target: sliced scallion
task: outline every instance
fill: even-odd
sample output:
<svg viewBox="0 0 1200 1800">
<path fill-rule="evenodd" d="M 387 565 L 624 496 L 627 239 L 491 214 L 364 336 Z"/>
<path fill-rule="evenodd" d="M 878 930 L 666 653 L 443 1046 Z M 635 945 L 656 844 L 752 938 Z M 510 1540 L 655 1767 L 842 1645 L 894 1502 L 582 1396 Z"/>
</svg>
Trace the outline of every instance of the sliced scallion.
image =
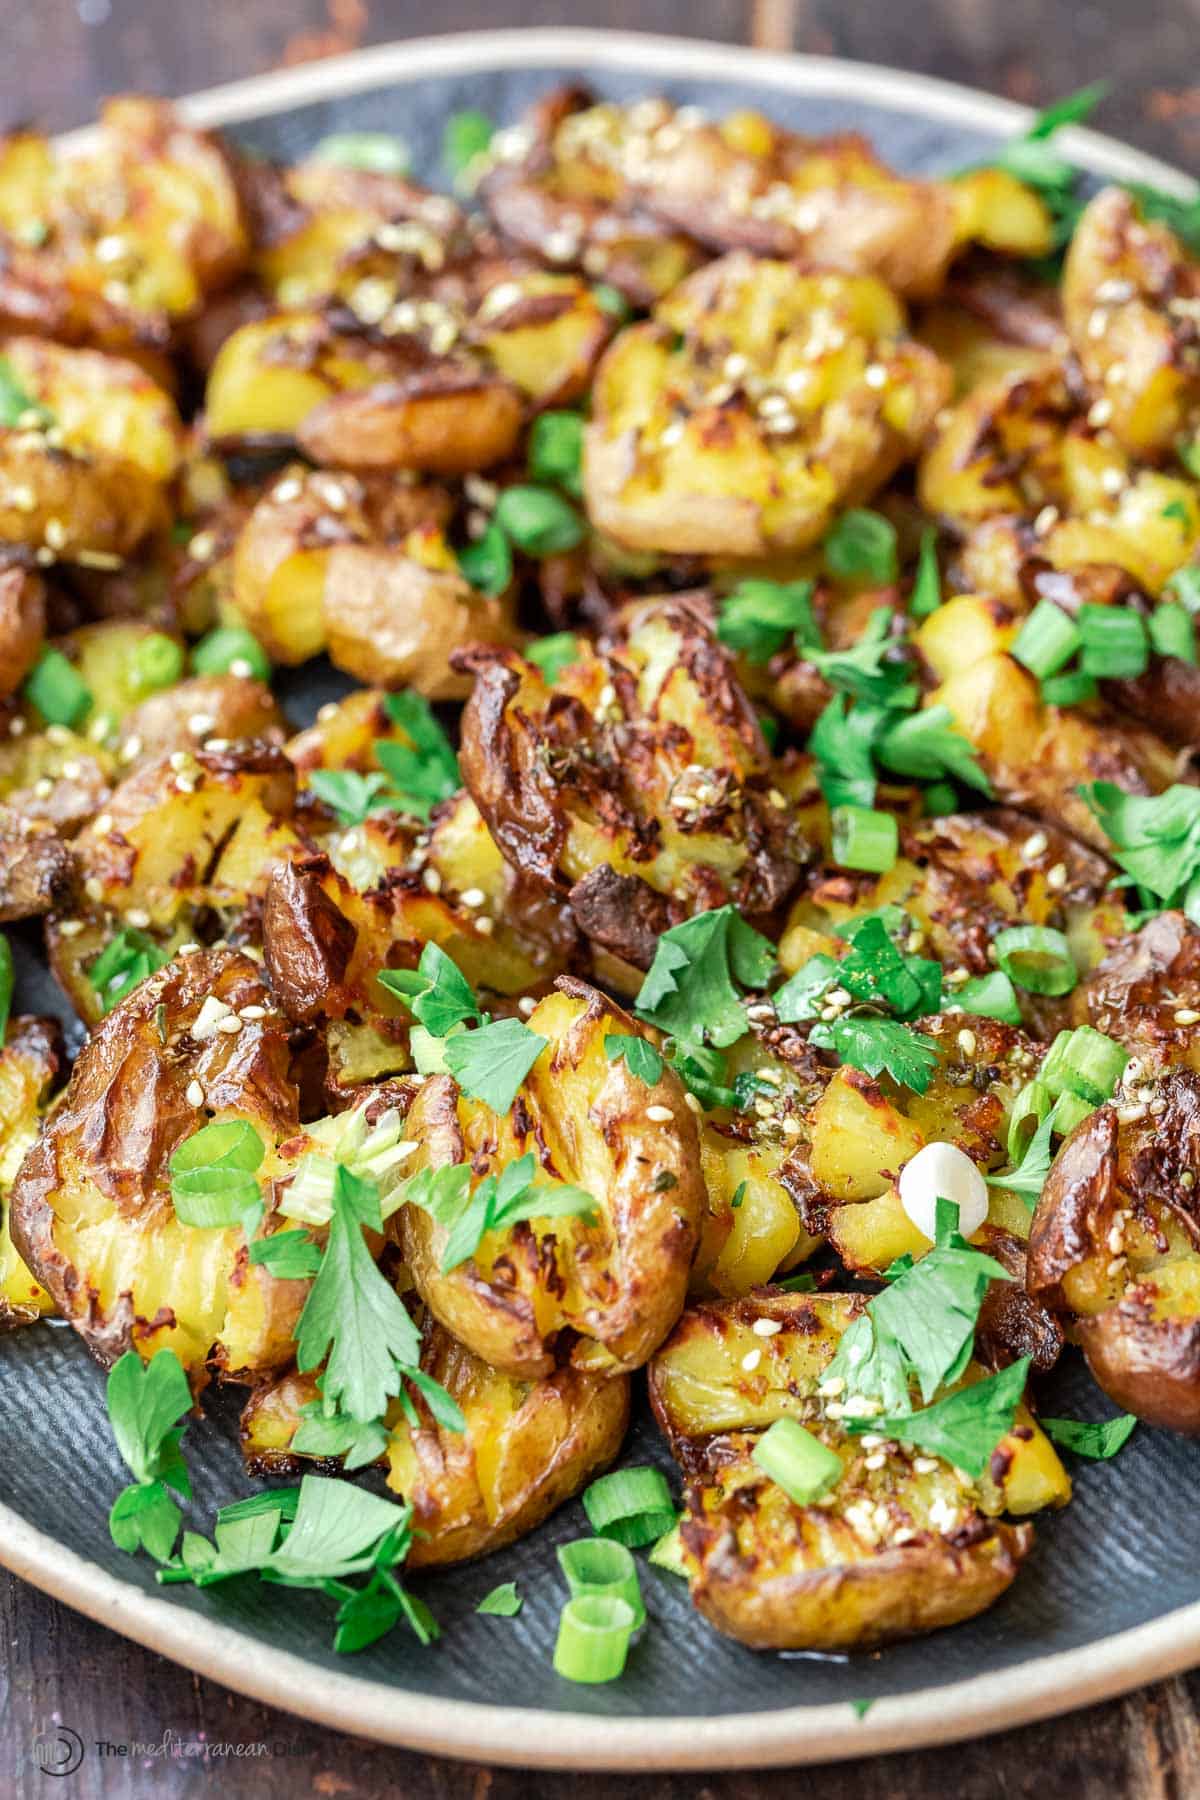
<svg viewBox="0 0 1200 1800">
<path fill-rule="evenodd" d="M 968 980 L 953 993 L 954 1002 L 967 1012 L 980 1016 L 990 1017 L 1018 1026 L 1021 1021 L 1020 1009 L 1012 980 L 1000 969 L 983 976 Z"/>
<path fill-rule="evenodd" d="M 847 804 L 832 809 L 831 816 L 832 859 L 839 867 L 882 874 L 892 867 L 898 854 L 898 825 L 894 816 L 875 809 Z"/>
<path fill-rule="evenodd" d="M 1052 1129 L 1061 1136 L 1067 1136 L 1085 1119 L 1091 1116 L 1095 1109 L 1093 1105 L 1076 1094 L 1066 1091 L 1059 1095 L 1054 1107 Z"/>
<path fill-rule="evenodd" d="M 1081 671 L 1070 671 L 1044 679 L 1041 688 L 1041 697 L 1045 704 L 1060 707 L 1081 705 L 1095 698 L 1098 690 L 1094 677 Z"/>
<path fill-rule="evenodd" d="M 648 1558 L 649 1564 L 686 1579 L 687 1572 L 683 1557 L 680 1526 L 679 1520 L 653 1545 L 649 1552 Z"/>
<path fill-rule="evenodd" d="M 636 1563 L 629 1549 L 615 1540 L 596 1537 L 578 1539 L 558 1548 L 557 1557 L 573 1598 L 591 1594 L 613 1595 L 626 1601 L 634 1612 L 636 1630 L 644 1623 L 646 1615 L 641 1595 Z"/>
<path fill-rule="evenodd" d="M 612 1471 L 591 1484 L 583 1495 L 583 1506 L 593 1530 L 600 1537 L 611 1539 L 631 1549 L 640 1548 L 653 1542 L 675 1521 L 677 1510 L 664 1476 L 657 1469 L 643 1466 Z"/>
<path fill-rule="evenodd" d="M 184 664 L 183 648 L 173 639 L 164 633 L 152 632 L 137 642 L 133 650 L 131 658 L 132 685 L 137 692 L 147 694 L 170 686 L 180 678 Z"/>
<path fill-rule="evenodd" d="M 553 1661 L 554 1670 L 564 1678 L 578 1683 L 597 1684 L 615 1680 L 623 1672 L 635 1623 L 635 1615 L 628 1602 L 614 1595 L 588 1594 L 569 1600 L 561 1613 Z"/>
<path fill-rule="evenodd" d="M 1145 672 L 1149 658 L 1149 642 L 1145 624 L 1140 615 L 1127 607 L 1085 604 L 1080 608 L 1078 621 L 1081 640 L 1081 670 L 1099 679 L 1134 679 Z"/>
<path fill-rule="evenodd" d="M 1039 601 L 1025 620 L 1011 647 L 1011 655 L 1040 680 L 1055 673 L 1069 662 L 1080 648 L 1081 636 L 1079 629 L 1066 613 L 1052 601 L 1043 599 Z"/>
<path fill-rule="evenodd" d="M 1058 997 L 1069 992 L 1076 986 L 1078 977 L 1068 941 L 1062 933 L 1051 928 L 1036 926 L 1015 926 L 1001 931 L 993 941 L 998 966 L 1018 986 L 1030 992 Z"/>
<path fill-rule="evenodd" d="M 1158 605 L 1148 619 L 1147 626 L 1152 647 L 1160 656 L 1172 656 L 1194 665 L 1198 662 L 1196 631 L 1192 616 L 1184 605 L 1177 601 L 1167 601 Z"/>
<path fill-rule="evenodd" d="M 93 695 L 80 673 L 62 652 L 47 646 L 43 651 L 23 687 L 23 696 L 37 708 L 47 723 L 71 728 L 80 723 L 92 708 Z"/>
<path fill-rule="evenodd" d="M 1053 1109 L 1054 1097 L 1040 1080 L 1036 1079 L 1025 1084 L 1014 1100 L 1009 1119 L 1006 1144 L 1009 1163 L 1015 1167 L 1021 1163 L 1029 1139 Z M 1032 1130 L 1027 1133 L 1025 1127 L 1032 1123 Z"/>
<path fill-rule="evenodd" d="M 251 677 L 267 683 L 271 678 L 271 665 L 265 651 L 249 631 L 239 626 L 221 626 L 210 632 L 194 646 L 191 655 L 191 666 L 194 673 L 202 675 L 217 675 L 229 673 Z"/>
<path fill-rule="evenodd" d="M 1082 1026 L 1069 1031 L 1060 1032 L 1052 1044 L 1039 1073 L 1039 1079 L 1051 1094 L 1073 1093 L 1094 1107 L 1112 1097 L 1129 1059 L 1129 1053 L 1122 1045 L 1090 1026 Z"/>
<path fill-rule="evenodd" d="M 796 1504 L 807 1505 L 819 1499 L 837 1484 L 843 1474 L 843 1463 L 838 1455 L 792 1417 L 777 1419 L 758 1440 L 751 1454 L 753 1460 Z"/>
</svg>

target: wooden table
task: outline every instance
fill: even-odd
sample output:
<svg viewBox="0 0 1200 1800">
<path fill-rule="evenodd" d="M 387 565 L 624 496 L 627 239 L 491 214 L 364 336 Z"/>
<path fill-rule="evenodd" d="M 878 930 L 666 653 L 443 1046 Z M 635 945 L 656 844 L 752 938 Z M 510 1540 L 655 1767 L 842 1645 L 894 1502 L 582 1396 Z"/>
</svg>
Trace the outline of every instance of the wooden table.
<svg viewBox="0 0 1200 1800">
<path fill-rule="evenodd" d="M 8 0 L 3 21 L 8 125 L 29 118 L 54 128 L 84 122 L 105 93 L 134 88 L 171 95 L 329 53 L 426 32 L 515 25 L 607 25 L 830 53 L 934 73 L 1039 104 L 1103 77 L 1117 88 L 1099 121 L 1115 134 L 1186 166 L 1200 166 L 1200 88 L 1179 85 L 1195 62 L 1195 0 L 806 0 L 612 0 L 588 8 L 537 0 L 445 0 L 434 10 L 413 0 L 203 0 L 192 6 L 160 0 Z M 828 1800 L 916 1800 L 947 1794 L 966 1800 L 1027 1795 L 1178 1800 L 1200 1793 L 1200 1672 L 1055 1722 L 975 1743 L 792 1774 L 576 1778 L 453 1764 L 364 1744 L 254 1704 L 122 1640 L 9 1577 L 0 1577 L 0 1794 L 12 1791 L 12 1771 L 44 1720 L 57 1716 L 91 1742 L 183 1740 L 268 1745 L 276 1754 L 207 1768 L 195 1760 L 143 1764 L 93 1754 L 62 1791 L 95 1800 L 147 1794 L 346 1797 L 404 1796 L 406 1800 L 527 1800 L 569 1792 L 579 1800 L 674 1800 L 685 1795 L 747 1800 L 809 1788 Z M 56 1784 L 31 1771 L 18 1793 L 40 1796 Z"/>
</svg>

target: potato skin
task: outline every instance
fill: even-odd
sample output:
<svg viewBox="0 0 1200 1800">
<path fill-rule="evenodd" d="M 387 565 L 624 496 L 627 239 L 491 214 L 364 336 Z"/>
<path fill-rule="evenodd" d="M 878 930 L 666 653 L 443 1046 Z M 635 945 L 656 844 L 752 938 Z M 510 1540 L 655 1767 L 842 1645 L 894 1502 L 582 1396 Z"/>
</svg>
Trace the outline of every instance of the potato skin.
<svg viewBox="0 0 1200 1800">
<path fill-rule="evenodd" d="M 1194 1027 L 1177 1021 L 1176 1014 L 1200 1006 L 1200 928 L 1180 911 L 1166 911 L 1151 918 L 1137 931 L 1118 938 L 1105 957 L 1071 994 L 1072 1022 L 1090 1025 L 1121 1043 L 1149 1069 L 1183 1066 L 1200 1069 L 1200 1048 Z"/>
<path fill-rule="evenodd" d="M 484 1239 L 477 1256 L 445 1275 L 439 1265 L 447 1234 L 428 1213 L 410 1203 L 392 1222 L 417 1289 L 437 1320 L 494 1369 L 534 1379 L 549 1373 L 567 1346 L 572 1365 L 612 1374 L 641 1366 L 670 1329 L 682 1307 L 705 1204 L 695 1121 L 678 1077 L 667 1068 L 652 1087 L 630 1073 L 624 1059 L 607 1061 L 603 1038 L 638 1031 L 628 1015 L 587 984 L 565 975 L 529 1017 L 529 1027 L 549 1040 L 503 1120 L 481 1103 L 463 1098 L 450 1076 L 429 1076 L 409 1112 L 405 1131 L 420 1147 L 409 1168 L 440 1167 L 469 1160 L 480 1175 L 533 1150 L 547 1172 L 588 1187 L 598 1205 L 598 1221 L 560 1218 L 538 1237 L 527 1223 Z M 661 1122 L 646 1115 L 661 1106 L 671 1117 Z"/>
<path fill-rule="evenodd" d="M 387 1457 L 388 1486 L 412 1505 L 418 1536 L 409 1559 L 411 1566 L 446 1566 L 488 1554 L 525 1536 L 611 1462 L 620 1448 L 629 1415 L 629 1380 L 601 1377 L 567 1366 L 531 1384 L 492 1371 L 438 1325 L 429 1323 L 424 1331 L 420 1367 L 454 1396 L 468 1421 L 464 1434 L 439 1428 L 419 1393 L 411 1392 L 421 1423 L 412 1430 L 396 1409 Z M 315 1376 L 292 1373 L 253 1394 L 242 1416 L 242 1448 L 250 1474 L 295 1474 L 312 1461 L 290 1452 L 300 1407 L 317 1396 Z"/>
<path fill-rule="evenodd" d="M 122 721 L 123 742 L 133 739 L 139 744 L 138 761 L 180 749 L 193 749 L 211 739 L 238 742 L 248 740 L 282 741 L 286 728 L 285 716 L 270 689 L 261 682 L 234 674 L 189 677 L 139 703 Z"/>
<path fill-rule="evenodd" d="M 1193 1247 L 1200 1209 L 1194 1196 L 1200 1168 L 1200 1077 L 1188 1068 L 1169 1071 L 1155 1087 L 1154 1110 L 1104 1105 L 1083 1121 L 1063 1147 L 1045 1185 L 1032 1225 L 1027 1278 L 1030 1294 L 1061 1313 L 1083 1349 L 1094 1378 L 1116 1404 L 1155 1425 L 1200 1435 L 1200 1262 Z"/>
<path fill-rule="evenodd" d="M 192 1379 L 202 1383 L 210 1366 L 231 1378 L 247 1378 L 285 1366 L 306 1285 L 280 1280 L 250 1261 L 241 1227 L 203 1231 L 179 1223 L 170 1200 L 168 1161 L 177 1144 L 213 1117 L 247 1117 L 269 1144 L 294 1135 L 299 1127 L 297 1092 L 289 1077 L 288 1031 L 254 962 L 238 952 L 213 950 L 179 958 L 135 989 L 100 1025 L 76 1061 L 67 1092 L 24 1161 L 10 1195 L 12 1233 L 17 1250 L 98 1359 L 108 1365 L 130 1347 L 147 1359 L 161 1346 L 174 1348 Z M 188 1029 L 210 994 L 234 1009 L 262 1005 L 267 1016 L 245 1021 L 239 1033 L 196 1042 Z M 155 1010 L 165 1006 L 166 1046 L 160 1040 Z M 205 1097 L 199 1107 L 187 1095 L 195 1082 Z"/>
<path fill-rule="evenodd" d="M 46 626 L 45 586 L 37 575 L 18 563 L 0 569 L 0 700 L 17 691 L 37 659 Z"/>
<path fill-rule="evenodd" d="M 10 807 L 0 804 L 0 924 L 40 915 L 69 901 L 76 887 L 76 862 L 68 844 L 43 822 L 30 819 Z"/>
<path fill-rule="evenodd" d="M 23 1264 L 12 1241 L 7 1191 L 30 1145 L 36 1140 L 41 1110 L 66 1061 L 58 1022 L 31 1016 L 17 1016 L 9 1021 L 0 1055 L 0 1334 L 17 1329 L 54 1310 L 51 1296 Z"/>
</svg>

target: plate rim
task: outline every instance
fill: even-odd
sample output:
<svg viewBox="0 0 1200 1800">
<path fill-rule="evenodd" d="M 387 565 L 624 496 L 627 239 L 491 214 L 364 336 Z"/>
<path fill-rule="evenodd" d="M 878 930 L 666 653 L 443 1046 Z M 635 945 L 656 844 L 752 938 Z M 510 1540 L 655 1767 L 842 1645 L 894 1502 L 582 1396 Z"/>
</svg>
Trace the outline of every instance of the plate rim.
<svg viewBox="0 0 1200 1800">
<path fill-rule="evenodd" d="M 822 1762 L 947 1743 L 1047 1718 L 1127 1692 L 1200 1662 L 1200 1601 L 1068 1651 L 1029 1658 L 1007 1669 L 879 1700 L 858 1720 L 846 1701 L 717 1716 L 591 1715 L 442 1698 L 321 1666 L 142 1590 L 42 1532 L 16 1511 L 0 1502 L 0 1565 L 77 1611 L 232 1690 L 324 1726 L 419 1752 L 520 1767 L 589 1770 L 711 1770 Z M 1027 106 L 940 78 L 863 63 L 647 33 L 579 28 L 514 29 L 407 39 L 228 83 L 177 99 L 182 114 L 197 125 L 220 127 L 265 118 L 317 101 L 440 75 L 576 63 L 586 70 L 636 67 L 648 79 L 741 79 L 778 93 L 846 97 L 1000 134 L 1019 132 L 1034 114 Z M 1085 127 L 1070 127 L 1061 134 L 1066 153 L 1095 175 L 1150 183 L 1185 196 L 1197 191 L 1194 180 L 1165 162 Z M 85 150 L 95 135 L 90 125 L 58 138 L 68 151 Z"/>
</svg>

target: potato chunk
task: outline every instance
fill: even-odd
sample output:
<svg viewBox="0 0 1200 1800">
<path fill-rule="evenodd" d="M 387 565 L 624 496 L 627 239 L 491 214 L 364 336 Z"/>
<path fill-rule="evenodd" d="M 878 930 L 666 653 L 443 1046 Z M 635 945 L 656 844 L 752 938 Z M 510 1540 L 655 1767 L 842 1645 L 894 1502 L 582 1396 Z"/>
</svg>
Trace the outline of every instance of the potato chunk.
<svg viewBox="0 0 1200 1800">
<path fill-rule="evenodd" d="M 931 352 L 907 339 L 902 308 L 881 282 L 867 276 L 803 275 L 785 262 L 760 261 L 739 252 L 694 274 L 657 306 L 653 320 L 622 332 L 600 364 L 594 390 L 594 417 L 585 437 L 585 493 L 593 524 L 629 549 L 676 554 L 757 557 L 803 549 L 823 536 L 838 509 L 863 503 L 918 446 L 950 391 L 950 373 Z"/>
<path fill-rule="evenodd" d="M 100 1025 L 75 1064 L 66 1096 L 44 1127 L 16 1177 L 11 1194 L 11 1228 L 17 1251 L 99 1360 L 109 1364 L 130 1347 L 147 1359 L 160 1347 L 174 1348 L 192 1379 L 202 1382 L 210 1366 L 241 1380 L 285 1367 L 306 1284 L 274 1278 L 263 1265 L 251 1264 L 242 1227 L 200 1229 L 180 1223 L 170 1197 L 169 1159 L 177 1144 L 211 1119 L 246 1118 L 271 1149 L 299 1131 L 298 1093 L 289 1076 L 288 1028 L 253 961 L 230 949 L 183 956 L 137 987 Z M 238 1033 L 195 1031 L 201 1010 L 211 998 L 243 1020 Z"/>
<path fill-rule="evenodd" d="M 515 1376 L 538 1379 L 553 1369 L 557 1351 L 567 1351 L 573 1366 L 613 1373 L 641 1366 L 669 1331 L 682 1306 L 705 1203 L 695 1124 L 678 1077 L 667 1069 L 652 1086 L 632 1075 L 623 1059 L 608 1061 L 603 1040 L 637 1029 L 626 1014 L 582 982 L 564 976 L 528 1019 L 529 1029 L 548 1040 L 506 1117 L 499 1118 L 481 1101 L 465 1098 L 449 1075 L 428 1077 L 409 1112 L 405 1133 L 419 1145 L 410 1170 L 471 1162 L 475 1179 L 501 1170 L 531 1149 L 545 1174 L 584 1188 L 597 1203 L 594 1223 L 569 1215 L 539 1229 L 529 1222 L 484 1237 L 474 1257 L 447 1273 L 440 1267 L 448 1233 L 426 1210 L 409 1203 L 396 1215 L 402 1252 L 422 1298 L 442 1325 L 492 1367 Z"/>
<path fill-rule="evenodd" d="M 62 1039 L 55 1022 L 21 1015 L 10 1021 L 0 1056 L 0 1333 L 27 1325 L 55 1308 L 51 1296 L 29 1271 L 12 1242 L 9 1214 L 9 1189 L 38 1133 L 41 1111 L 63 1065 Z"/>
<path fill-rule="evenodd" d="M 422 1337 L 421 1368 L 451 1394 L 467 1420 L 463 1434 L 438 1426 L 421 1395 L 411 1392 L 421 1423 L 411 1430 L 395 1402 L 389 1417 L 391 1434 L 386 1456 L 388 1486 L 413 1506 L 416 1535 L 409 1566 L 445 1566 L 490 1553 L 526 1535 L 579 1490 L 618 1454 L 629 1411 L 629 1382 L 563 1367 L 532 1383 L 495 1372 L 436 1324 L 428 1324 Z M 292 1373 L 253 1394 L 242 1417 L 242 1445 L 250 1473 L 290 1474 L 302 1466 L 302 1457 L 291 1449 L 301 1407 L 318 1397 L 315 1376 Z"/>
<path fill-rule="evenodd" d="M 650 1366 L 650 1392 L 656 1418 L 688 1476 L 680 1546 L 694 1604 L 718 1629 L 756 1648 L 838 1650 L 860 1648 L 938 1628 L 982 1612 L 1011 1583 L 1032 1542 L 1032 1527 L 1001 1522 L 1005 1510 L 1022 1514 L 1067 1501 L 1071 1485 L 1052 1449 L 1023 1408 L 982 1479 L 967 1484 L 944 1462 L 888 1443 L 880 1466 L 867 1467 L 861 1441 L 845 1432 L 842 1407 L 819 1390 L 842 1333 L 863 1310 L 863 1298 L 852 1295 L 793 1296 L 762 1288 L 744 1299 L 692 1305 Z M 760 1432 L 785 1415 L 799 1420 L 842 1460 L 843 1473 L 826 1503 L 802 1506 L 791 1500 L 750 1458 Z M 977 1380 L 983 1371 L 973 1363 L 964 1379 Z M 754 1331 L 760 1320 L 776 1328 L 767 1335 Z"/>
</svg>

